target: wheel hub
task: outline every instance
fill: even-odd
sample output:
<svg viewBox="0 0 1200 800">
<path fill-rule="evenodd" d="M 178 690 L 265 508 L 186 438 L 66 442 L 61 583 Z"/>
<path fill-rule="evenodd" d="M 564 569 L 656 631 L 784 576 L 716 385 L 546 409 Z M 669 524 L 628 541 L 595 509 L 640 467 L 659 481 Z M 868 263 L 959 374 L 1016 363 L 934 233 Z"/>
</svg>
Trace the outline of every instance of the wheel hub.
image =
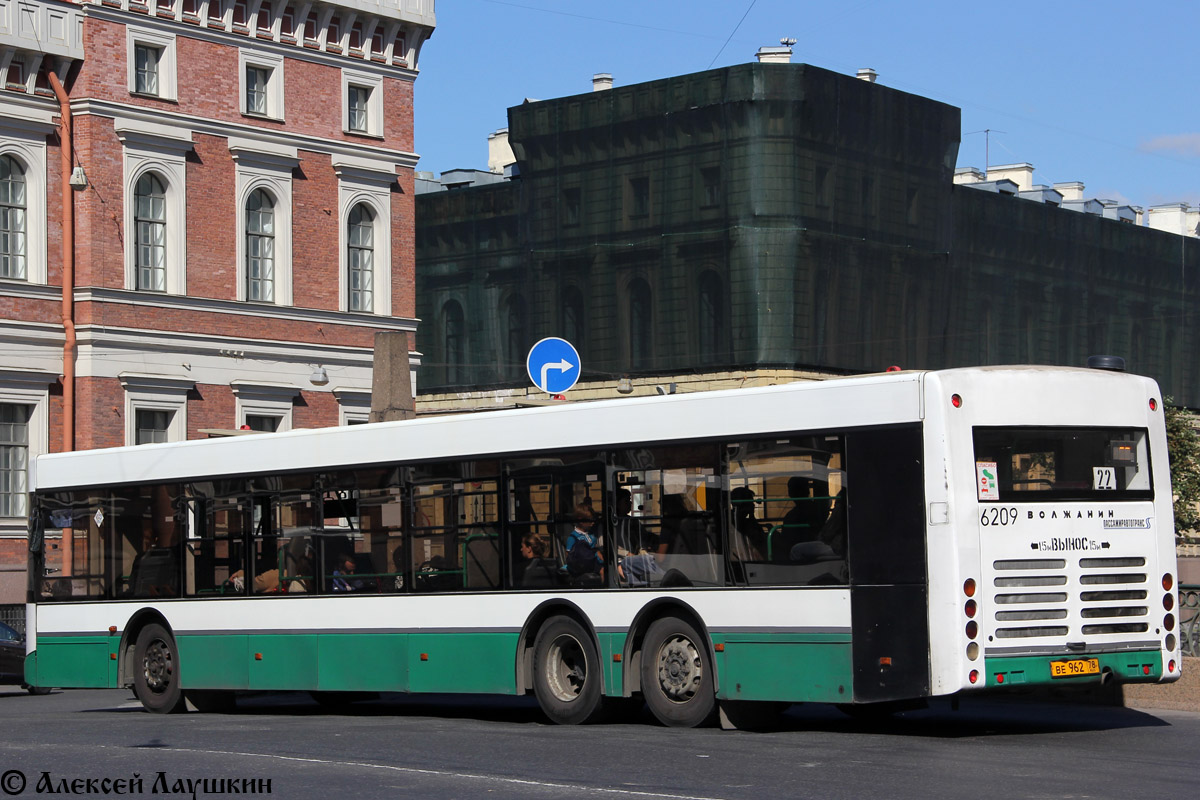
<svg viewBox="0 0 1200 800">
<path fill-rule="evenodd" d="M 163 642 L 155 641 L 147 649 L 144 660 L 143 668 L 146 684 L 153 692 L 160 693 L 169 687 L 173 673 L 173 667 L 169 650 Z"/>
<path fill-rule="evenodd" d="M 661 688 L 667 697 L 676 702 L 686 702 L 694 696 L 702 681 L 702 661 L 696 647 L 689 639 L 682 637 L 674 637 L 665 642 L 660 650 L 658 671 Z"/>
</svg>

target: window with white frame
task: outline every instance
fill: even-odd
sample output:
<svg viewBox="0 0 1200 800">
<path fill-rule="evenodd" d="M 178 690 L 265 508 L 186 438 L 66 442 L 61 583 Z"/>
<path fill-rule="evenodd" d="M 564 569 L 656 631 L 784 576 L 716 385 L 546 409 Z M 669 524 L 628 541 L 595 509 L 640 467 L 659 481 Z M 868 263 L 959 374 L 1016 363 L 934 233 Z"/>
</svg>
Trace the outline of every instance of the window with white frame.
<svg viewBox="0 0 1200 800">
<path fill-rule="evenodd" d="M 251 116 L 258 116 L 273 119 L 284 119 L 284 58 L 280 55 L 261 52 L 248 52 L 241 50 L 239 54 L 241 89 L 241 113 Z"/>
<path fill-rule="evenodd" d="M 0 517 L 18 517 L 26 514 L 27 475 L 29 460 L 29 421 L 33 408 L 26 404 L 0 403 Z"/>
<path fill-rule="evenodd" d="M 0 368 L 0 536 L 24 536 L 26 532 L 24 516 L 27 512 L 28 468 L 33 459 L 49 451 L 49 427 L 48 422 L 49 386 L 57 381 L 59 376 L 30 370 Z"/>
<path fill-rule="evenodd" d="M 339 405 L 339 425 L 343 426 L 369 423 L 371 405 L 371 394 L 369 390 L 342 388 L 334 388 L 333 393 Z"/>
<path fill-rule="evenodd" d="M 0 278 L 26 280 L 27 199 L 25 173 L 19 162 L 7 155 L 0 155 Z"/>
<path fill-rule="evenodd" d="M 396 181 L 396 165 L 389 161 L 347 156 L 334 156 L 332 164 L 339 179 L 339 218 L 341 222 L 340 253 L 340 310 L 391 315 L 391 189 Z"/>
<path fill-rule="evenodd" d="M 125 286 L 130 289 L 180 295 L 186 294 L 186 153 L 192 149 L 191 131 L 153 123 L 118 119 L 113 127 L 124 146 L 126 258 Z"/>
<path fill-rule="evenodd" d="M 131 25 L 126 28 L 127 40 L 128 88 L 131 93 L 169 100 L 177 100 L 176 45 L 175 36 L 155 30 L 146 30 Z"/>
<path fill-rule="evenodd" d="M 126 444 L 135 445 L 162 442 L 184 441 L 187 437 L 187 394 L 195 385 L 194 381 L 167 375 L 120 373 L 118 377 L 125 391 Z"/>
<path fill-rule="evenodd" d="M 47 234 L 46 181 L 48 176 L 46 149 L 47 135 L 55 130 L 52 113 L 48 110 L 29 108 L 20 102 L 0 98 L 0 279 L 19 280 L 32 284 L 45 284 L 47 280 Z"/>
<path fill-rule="evenodd" d="M 249 426 L 249 430 L 268 431 L 287 431 L 292 429 L 293 407 L 294 400 L 300 393 L 299 389 L 293 386 L 240 379 L 235 379 L 229 383 L 235 396 L 236 427 Z"/>
<path fill-rule="evenodd" d="M 274 301 L 274 258 L 275 246 L 274 201 L 264 189 L 256 189 L 251 194 L 246 206 L 245 232 L 246 282 L 246 300 L 270 303 Z"/>
<path fill-rule="evenodd" d="M 236 195 L 238 206 L 234 212 L 238 221 L 238 300 L 288 306 L 292 303 L 291 240 L 292 171 L 300 163 L 296 148 L 256 141 L 229 138 L 229 149 L 236 165 Z"/>
<path fill-rule="evenodd" d="M 382 114 L 383 110 L 383 85 L 381 76 L 350 70 L 342 70 L 343 98 L 343 130 L 347 132 L 375 136 L 383 136 Z"/>
</svg>

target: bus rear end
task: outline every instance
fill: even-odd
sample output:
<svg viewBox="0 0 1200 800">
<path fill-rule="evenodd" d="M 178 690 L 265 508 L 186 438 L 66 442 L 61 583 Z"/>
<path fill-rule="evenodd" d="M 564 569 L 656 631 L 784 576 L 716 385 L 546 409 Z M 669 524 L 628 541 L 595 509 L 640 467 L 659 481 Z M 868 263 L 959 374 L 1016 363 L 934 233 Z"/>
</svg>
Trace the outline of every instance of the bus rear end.
<svg viewBox="0 0 1200 800">
<path fill-rule="evenodd" d="M 932 593 L 944 602 L 930 614 L 948 635 L 936 637 L 934 666 L 945 689 L 1096 685 L 1100 683 L 1173 681 L 1180 675 L 1175 546 L 1171 493 L 1161 393 L 1153 380 L 1120 373 L 1030 367 L 950 371 L 929 377 L 929 418 L 946 433 L 949 482 L 946 518 L 954 541 L 952 563 L 931 564 L 931 573 L 944 577 Z"/>
</svg>

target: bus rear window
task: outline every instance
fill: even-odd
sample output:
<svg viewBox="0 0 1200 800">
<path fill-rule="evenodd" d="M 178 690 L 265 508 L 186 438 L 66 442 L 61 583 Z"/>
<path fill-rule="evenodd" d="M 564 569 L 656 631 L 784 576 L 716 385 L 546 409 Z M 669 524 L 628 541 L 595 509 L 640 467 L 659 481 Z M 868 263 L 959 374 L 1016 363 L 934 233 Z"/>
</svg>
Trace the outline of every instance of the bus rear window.
<svg viewBox="0 0 1200 800">
<path fill-rule="evenodd" d="M 1024 502 L 1070 499 L 1098 499 L 1119 500 L 1152 499 L 1151 469 L 1146 429 L 1128 428 L 1056 428 L 1005 427 L 1001 428 L 975 428 L 973 434 L 977 493 L 979 501 Z"/>
</svg>

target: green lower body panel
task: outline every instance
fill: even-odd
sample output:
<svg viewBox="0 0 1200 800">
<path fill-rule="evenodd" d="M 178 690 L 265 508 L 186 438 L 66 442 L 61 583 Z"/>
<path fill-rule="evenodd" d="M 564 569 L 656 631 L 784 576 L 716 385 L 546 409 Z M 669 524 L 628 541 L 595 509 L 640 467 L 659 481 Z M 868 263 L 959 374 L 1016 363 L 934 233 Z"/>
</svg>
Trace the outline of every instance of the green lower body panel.
<svg viewBox="0 0 1200 800">
<path fill-rule="evenodd" d="M 474 633 L 450 633 L 408 634 L 408 690 L 412 692 L 478 693 L 516 694 L 516 657 L 519 633 Z"/>
<path fill-rule="evenodd" d="M 117 661 L 113 658 L 118 646 L 118 637 L 108 636 L 74 636 L 70 637 L 39 637 L 37 644 L 37 650 L 27 658 L 25 668 L 26 682 L 33 686 L 71 688 L 114 688 L 117 684 Z"/>
<path fill-rule="evenodd" d="M 716 656 L 719 679 L 718 698 L 730 700 L 767 700 L 793 702 L 848 702 L 852 697 L 852 655 L 850 634 L 727 635 L 713 634 L 714 644 L 719 647 Z"/>
<path fill-rule="evenodd" d="M 987 687 L 1000 687 L 1030 685 L 1081 686 L 1098 684 L 1105 680 L 1114 680 L 1120 683 L 1156 682 L 1164 675 L 1161 650 L 1068 656 L 994 656 L 985 658 L 984 667 Z M 1065 674 L 1056 677 L 1052 664 L 1057 662 L 1080 662 L 1059 669 Z M 1088 662 L 1095 660 L 1095 672 Z"/>
</svg>

